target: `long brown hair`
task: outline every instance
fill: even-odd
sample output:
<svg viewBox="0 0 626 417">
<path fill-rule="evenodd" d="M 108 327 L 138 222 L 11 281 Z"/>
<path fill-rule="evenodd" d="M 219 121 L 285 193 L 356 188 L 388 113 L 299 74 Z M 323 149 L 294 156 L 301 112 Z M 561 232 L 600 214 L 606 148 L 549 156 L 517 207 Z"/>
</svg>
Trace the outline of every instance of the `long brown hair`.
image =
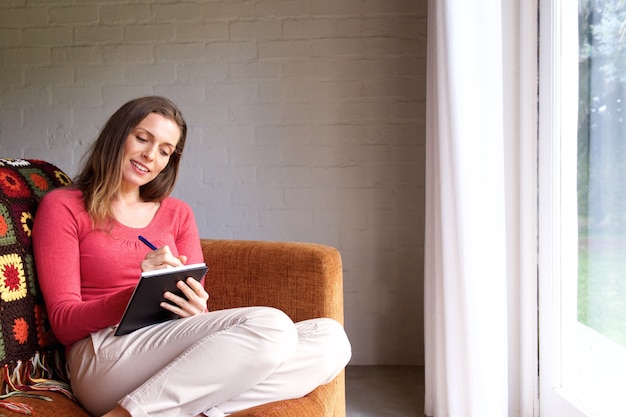
<svg viewBox="0 0 626 417">
<path fill-rule="evenodd" d="M 166 198 L 172 191 L 177 177 L 180 160 L 185 143 L 187 131 L 187 125 L 180 111 L 174 103 L 166 98 L 158 96 L 148 96 L 131 100 L 119 108 L 108 120 L 83 160 L 82 168 L 74 181 L 76 187 L 82 191 L 85 208 L 95 225 L 100 225 L 112 218 L 111 200 L 119 189 L 122 179 L 122 160 L 124 145 L 129 134 L 145 117 L 152 113 L 157 113 L 175 122 L 180 127 L 180 136 L 175 150 L 170 156 L 168 164 L 154 180 L 140 187 L 140 196 L 145 201 L 159 202 Z"/>
</svg>

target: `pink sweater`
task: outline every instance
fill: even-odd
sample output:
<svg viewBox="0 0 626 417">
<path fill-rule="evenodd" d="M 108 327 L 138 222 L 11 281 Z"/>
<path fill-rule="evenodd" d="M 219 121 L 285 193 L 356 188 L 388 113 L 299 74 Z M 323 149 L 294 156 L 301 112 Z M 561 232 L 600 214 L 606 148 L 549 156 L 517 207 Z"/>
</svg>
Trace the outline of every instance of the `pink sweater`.
<svg viewBox="0 0 626 417">
<path fill-rule="evenodd" d="M 118 324 L 141 272 L 140 263 L 150 249 L 138 239 L 138 235 L 143 235 L 158 247 L 168 245 L 175 256 L 186 255 L 188 264 L 204 262 L 194 215 L 189 206 L 182 201 L 172 198 L 165 198 L 151 223 L 145 228 L 131 228 L 115 222 L 111 231 L 93 230 L 90 218 L 84 208 L 81 191 L 73 189 L 56 189 L 46 195 L 38 205 L 33 232 L 33 247 L 39 281 L 53 331 L 60 342 L 68 346 L 97 330 Z"/>
</svg>

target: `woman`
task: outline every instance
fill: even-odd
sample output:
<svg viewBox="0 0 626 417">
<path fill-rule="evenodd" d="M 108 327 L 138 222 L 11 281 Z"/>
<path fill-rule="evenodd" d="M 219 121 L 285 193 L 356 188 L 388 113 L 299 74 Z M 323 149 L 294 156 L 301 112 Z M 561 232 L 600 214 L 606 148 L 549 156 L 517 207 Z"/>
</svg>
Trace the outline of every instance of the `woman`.
<svg viewBox="0 0 626 417">
<path fill-rule="evenodd" d="M 265 402 L 300 397 L 332 379 L 344 368 L 350 357 L 350 345 L 341 325 L 332 319 L 315 319 L 294 324 L 283 312 L 269 307 L 253 307 L 210 312 L 206 310 L 208 295 L 201 284 L 191 278 L 177 283 L 185 297 L 166 292 L 163 307 L 182 318 L 146 327 L 124 336 L 114 336 L 115 327 L 124 312 L 140 272 L 204 261 L 194 216 L 188 205 L 169 196 L 175 181 L 188 130 L 181 113 L 171 101 L 161 97 L 151 96 L 129 101 L 110 117 L 88 154 L 73 187 L 54 190 L 42 199 L 36 216 L 33 237 L 35 257 L 39 280 L 55 335 L 66 346 L 72 389 L 83 406 L 93 415 L 116 416 L 222 416 Z M 137 239 L 138 235 L 146 236 L 159 248 L 153 251 Z"/>
</svg>

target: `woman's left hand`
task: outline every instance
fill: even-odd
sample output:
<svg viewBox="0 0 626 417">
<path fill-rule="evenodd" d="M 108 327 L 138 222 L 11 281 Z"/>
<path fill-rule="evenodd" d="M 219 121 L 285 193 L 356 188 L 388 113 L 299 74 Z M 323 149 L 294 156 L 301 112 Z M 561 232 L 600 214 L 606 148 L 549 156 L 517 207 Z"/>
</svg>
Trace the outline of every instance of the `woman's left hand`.
<svg viewBox="0 0 626 417">
<path fill-rule="evenodd" d="M 164 293 L 164 298 L 171 302 L 162 302 L 161 307 L 174 313 L 181 317 L 189 317 L 207 312 L 207 303 L 209 296 L 200 282 L 189 276 L 186 281 L 179 281 L 176 286 L 183 292 L 184 297 L 178 296 L 168 291 Z"/>
</svg>

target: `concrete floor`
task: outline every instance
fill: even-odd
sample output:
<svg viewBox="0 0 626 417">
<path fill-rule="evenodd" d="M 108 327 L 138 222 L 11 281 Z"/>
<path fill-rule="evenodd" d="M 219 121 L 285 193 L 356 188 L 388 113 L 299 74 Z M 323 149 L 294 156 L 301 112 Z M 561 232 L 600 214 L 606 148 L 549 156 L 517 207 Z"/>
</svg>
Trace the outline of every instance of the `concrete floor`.
<svg viewBox="0 0 626 417">
<path fill-rule="evenodd" d="M 347 366 L 346 371 L 346 391 L 347 417 L 424 417 L 424 367 L 412 366 Z"/>
</svg>

